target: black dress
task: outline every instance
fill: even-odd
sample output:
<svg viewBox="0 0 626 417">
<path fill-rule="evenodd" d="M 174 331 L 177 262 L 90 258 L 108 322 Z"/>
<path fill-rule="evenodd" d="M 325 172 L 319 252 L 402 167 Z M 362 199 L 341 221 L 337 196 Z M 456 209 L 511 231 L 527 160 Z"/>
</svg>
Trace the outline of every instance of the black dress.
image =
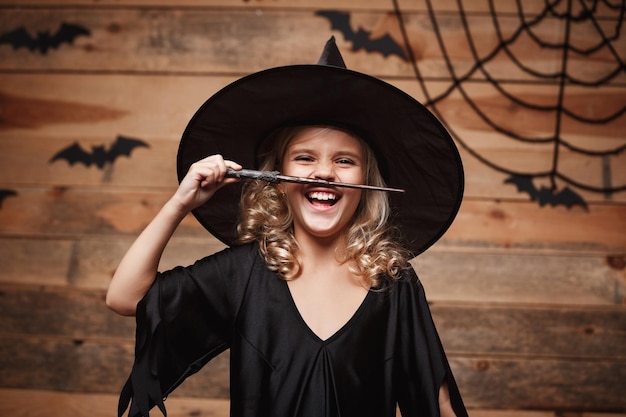
<svg viewBox="0 0 626 417">
<path fill-rule="evenodd" d="M 132 371 L 120 397 L 119 416 L 123 413 L 132 397 L 129 416 L 148 416 L 148 412 L 155 404 L 164 412 L 163 398 L 215 356 L 230 347 L 231 367 L 230 396 L 232 417 L 395 417 L 398 403 L 403 416 L 439 416 L 438 391 L 443 381 L 447 382 L 454 410 L 458 417 L 468 416 L 466 412 L 430 314 L 421 284 L 412 269 L 408 269 L 400 281 L 387 284 L 387 288 L 369 291 L 361 305 L 347 323 L 328 339 L 322 340 L 313 333 L 299 314 L 286 282 L 267 269 L 256 243 L 228 249 L 203 259 L 186 268 L 179 267 L 158 275 L 156 281 L 137 308 L 136 356 Z"/>
</svg>

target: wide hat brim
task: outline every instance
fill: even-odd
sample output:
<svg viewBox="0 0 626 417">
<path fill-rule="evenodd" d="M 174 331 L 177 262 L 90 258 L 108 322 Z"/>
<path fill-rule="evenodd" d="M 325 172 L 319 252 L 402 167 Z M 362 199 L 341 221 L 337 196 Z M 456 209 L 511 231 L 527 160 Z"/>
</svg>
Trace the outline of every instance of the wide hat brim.
<svg viewBox="0 0 626 417">
<path fill-rule="evenodd" d="M 256 168 L 258 152 L 262 142 L 278 127 L 300 125 L 331 125 L 351 130 L 367 142 L 374 151 L 388 186 L 404 189 L 406 193 L 390 193 L 391 220 L 404 236 L 406 247 L 415 255 L 424 251 L 439 239 L 450 226 L 459 209 L 463 193 L 464 175 L 460 156 L 453 140 L 435 116 L 412 97 L 393 86 L 376 78 L 344 68 L 318 64 L 285 66 L 261 71 L 239 79 L 216 93 L 203 104 L 190 121 L 180 141 L 177 165 L 179 181 L 185 176 L 191 164 L 209 155 L 218 154 L 247 168 Z M 236 225 L 239 217 L 239 203 L 242 184 L 238 183 L 221 188 L 208 202 L 194 210 L 193 214 L 206 229 L 228 246 L 237 245 Z"/>
</svg>

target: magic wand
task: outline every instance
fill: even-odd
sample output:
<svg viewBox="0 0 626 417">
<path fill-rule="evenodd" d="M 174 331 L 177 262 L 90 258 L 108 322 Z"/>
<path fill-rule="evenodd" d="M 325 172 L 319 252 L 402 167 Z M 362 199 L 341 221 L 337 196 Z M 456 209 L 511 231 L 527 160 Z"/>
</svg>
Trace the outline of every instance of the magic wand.
<svg viewBox="0 0 626 417">
<path fill-rule="evenodd" d="M 406 190 L 401 189 L 359 184 L 352 184 L 329 181 L 326 180 L 282 175 L 277 171 L 261 171 L 245 169 L 237 170 L 227 168 L 226 176 L 234 178 L 243 178 L 260 180 L 275 184 L 281 182 L 286 182 L 302 184 L 309 184 L 330 187 L 338 187 L 364 189 L 377 191 L 398 192 L 404 193 Z"/>
</svg>

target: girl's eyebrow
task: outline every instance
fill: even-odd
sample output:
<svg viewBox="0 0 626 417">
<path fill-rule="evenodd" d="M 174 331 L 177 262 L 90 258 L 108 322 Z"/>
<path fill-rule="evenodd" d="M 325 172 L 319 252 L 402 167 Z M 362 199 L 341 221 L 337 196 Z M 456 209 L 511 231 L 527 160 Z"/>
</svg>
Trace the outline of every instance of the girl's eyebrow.
<svg viewBox="0 0 626 417">
<path fill-rule="evenodd" d="M 345 156 L 360 160 L 362 160 L 362 156 L 359 153 L 347 150 L 342 150 L 340 149 L 334 153 L 334 157 L 341 156 Z M 294 154 L 299 154 L 303 153 L 308 154 L 316 154 L 317 152 L 315 149 L 294 147 L 293 149 L 288 152 L 289 157 Z"/>
<path fill-rule="evenodd" d="M 315 151 L 311 149 L 307 148 L 301 148 L 295 147 L 289 151 L 288 154 L 290 155 L 300 153 L 315 153 Z"/>
</svg>

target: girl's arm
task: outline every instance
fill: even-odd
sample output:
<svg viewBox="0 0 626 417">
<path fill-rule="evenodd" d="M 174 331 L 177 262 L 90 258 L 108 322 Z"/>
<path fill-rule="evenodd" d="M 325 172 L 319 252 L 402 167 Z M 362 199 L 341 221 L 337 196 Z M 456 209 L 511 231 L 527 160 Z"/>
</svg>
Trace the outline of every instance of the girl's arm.
<svg viewBox="0 0 626 417">
<path fill-rule="evenodd" d="M 449 393 L 447 385 L 445 383 L 440 387 L 439 396 L 440 417 L 457 417 L 451 405 Z"/>
<path fill-rule="evenodd" d="M 231 161 L 226 161 L 219 155 L 212 155 L 192 165 L 176 192 L 143 231 L 125 254 L 114 275 L 106 295 L 106 303 L 109 308 L 122 315 L 134 315 L 137 304 L 149 289 L 155 278 L 159 262 L 163 252 L 172 235 L 181 221 L 190 211 L 206 202 L 218 189 L 227 184 L 237 181 L 237 179 L 225 178 L 226 168 L 241 169 L 241 166 Z"/>
</svg>

